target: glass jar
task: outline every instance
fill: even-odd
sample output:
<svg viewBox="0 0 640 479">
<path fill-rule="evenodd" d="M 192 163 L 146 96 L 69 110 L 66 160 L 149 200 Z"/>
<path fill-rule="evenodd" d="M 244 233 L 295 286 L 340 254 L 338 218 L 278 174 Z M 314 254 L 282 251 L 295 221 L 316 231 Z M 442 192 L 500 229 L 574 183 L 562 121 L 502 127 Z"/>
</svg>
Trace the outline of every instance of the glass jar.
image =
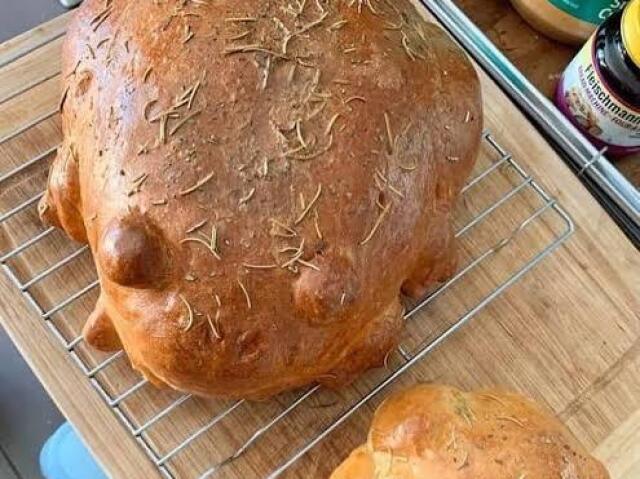
<svg viewBox="0 0 640 479">
<path fill-rule="evenodd" d="M 556 104 L 563 112 L 585 135 L 598 148 L 607 148 L 608 153 L 613 156 L 620 156 L 640 152 L 640 0 L 633 0 L 626 9 L 615 14 L 602 24 L 567 68 L 558 85 L 556 96 Z"/>
<path fill-rule="evenodd" d="M 624 7 L 626 0 L 510 0 L 514 7 L 523 17 L 530 24 L 536 29 L 546 35 L 561 42 L 573 44 L 582 44 L 589 38 L 599 24 L 613 14 Z"/>
</svg>

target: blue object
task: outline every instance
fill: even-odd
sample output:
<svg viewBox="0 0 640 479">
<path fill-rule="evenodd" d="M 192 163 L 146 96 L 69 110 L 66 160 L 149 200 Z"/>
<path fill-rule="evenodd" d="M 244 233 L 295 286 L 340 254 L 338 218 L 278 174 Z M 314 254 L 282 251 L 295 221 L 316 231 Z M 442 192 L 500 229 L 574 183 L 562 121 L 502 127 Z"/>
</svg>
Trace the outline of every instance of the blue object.
<svg viewBox="0 0 640 479">
<path fill-rule="evenodd" d="M 59 427 L 56 431 L 45 443 L 40 453 L 40 468 L 43 476 L 47 479 L 108 479 L 103 472 L 70 424 L 66 422 Z"/>
</svg>

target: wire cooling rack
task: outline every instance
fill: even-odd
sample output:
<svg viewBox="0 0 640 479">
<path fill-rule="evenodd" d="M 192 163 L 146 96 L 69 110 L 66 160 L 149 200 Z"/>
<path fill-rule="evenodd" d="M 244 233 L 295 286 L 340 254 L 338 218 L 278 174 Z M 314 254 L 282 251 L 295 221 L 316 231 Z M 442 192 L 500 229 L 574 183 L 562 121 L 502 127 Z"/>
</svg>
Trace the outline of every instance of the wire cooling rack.
<svg viewBox="0 0 640 479">
<path fill-rule="evenodd" d="M 356 384 L 336 394 L 314 385 L 303 391 L 288 393 L 264 403 L 216 401 L 155 389 L 130 368 L 123 352 L 107 355 L 91 350 L 83 341 L 80 330 L 96 299 L 99 286 L 88 247 L 75 244 L 57 230 L 40 226 L 35 209 L 45 184 L 47 167 L 60 141 L 58 111 L 53 104 L 31 118 L 21 117 L 13 130 L 0 139 L 0 265 L 7 276 L 59 340 L 95 388 L 165 477 L 256 477 L 255 464 L 261 463 L 260 471 L 271 470 L 270 478 L 294 469 L 302 458 L 378 393 L 422 359 L 558 247 L 573 233 L 573 223 L 568 215 L 499 143 L 489 131 L 484 133 L 481 157 L 470 181 L 465 185 L 455 221 L 460 248 L 461 264 L 458 274 L 424 299 L 407 306 L 405 335 L 384 368 L 367 373 Z M 0 100 L 0 112 L 12 102 L 60 76 L 56 70 L 45 77 L 33 79 Z M 41 138 L 35 151 L 30 139 L 37 134 Z"/>
</svg>

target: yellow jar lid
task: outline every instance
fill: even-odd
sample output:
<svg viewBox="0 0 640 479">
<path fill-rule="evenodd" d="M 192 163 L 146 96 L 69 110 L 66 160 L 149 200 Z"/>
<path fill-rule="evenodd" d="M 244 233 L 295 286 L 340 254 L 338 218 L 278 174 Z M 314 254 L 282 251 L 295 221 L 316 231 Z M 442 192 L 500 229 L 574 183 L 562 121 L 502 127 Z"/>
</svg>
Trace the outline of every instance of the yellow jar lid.
<svg viewBox="0 0 640 479">
<path fill-rule="evenodd" d="M 625 9 L 622 20 L 622 38 L 626 49 L 629 55 L 636 65 L 640 66 L 640 0 L 632 0 Z"/>
</svg>

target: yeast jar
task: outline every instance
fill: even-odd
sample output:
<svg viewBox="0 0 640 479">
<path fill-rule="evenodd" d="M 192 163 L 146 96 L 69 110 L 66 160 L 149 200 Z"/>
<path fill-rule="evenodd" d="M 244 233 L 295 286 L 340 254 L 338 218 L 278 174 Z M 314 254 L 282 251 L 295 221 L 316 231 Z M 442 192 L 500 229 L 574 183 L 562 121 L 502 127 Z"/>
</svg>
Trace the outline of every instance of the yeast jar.
<svg viewBox="0 0 640 479">
<path fill-rule="evenodd" d="M 567 68 L 559 82 L 556 97 L 556 104 L 561 110 L 584 134 L 598 149 L 606 148 L 609 155 L 618 157 L 640 152 L 640 0 L 633 0 L 624 11 L 616 13 L 602 24 Z"/>
<path fill-rule="evenodd" d="M 599 24 L 622 8 L 626 4 L 626 0 L 510 0 L 514 7 L 529 24 L 547 36 L 562 42 L 572 44 L 582 44 L 590 37 Z"/>
</svg>

